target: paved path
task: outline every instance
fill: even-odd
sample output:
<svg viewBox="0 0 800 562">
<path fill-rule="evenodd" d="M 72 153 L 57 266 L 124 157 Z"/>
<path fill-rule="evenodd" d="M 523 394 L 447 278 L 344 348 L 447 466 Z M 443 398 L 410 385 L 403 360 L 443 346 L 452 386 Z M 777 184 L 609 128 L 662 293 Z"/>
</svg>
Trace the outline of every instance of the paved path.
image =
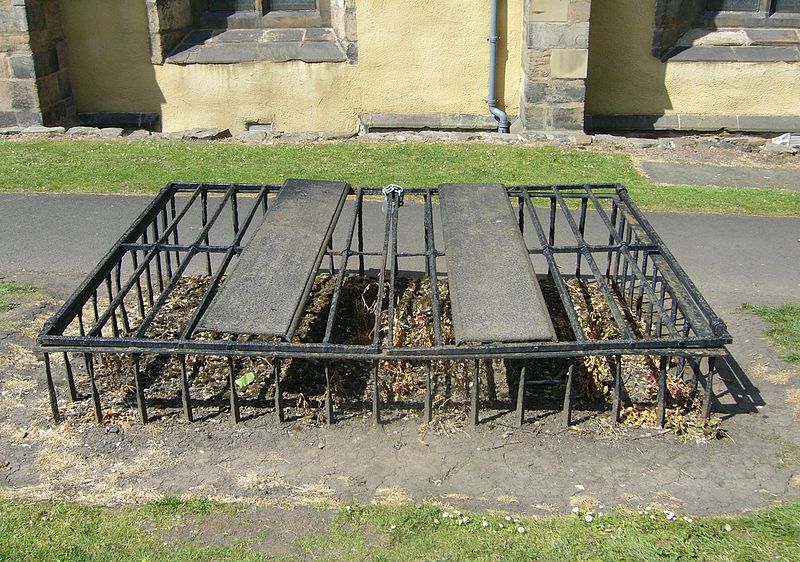
<svg viewBox="0 0 800 562">
<path fill-rule="evenodd" d="M 719 298 L 761 301 L 800 300 L 800 219 L 665 213 L 648 213 L 652 224 L 701 290 Z M 28 271 L 70 273 L 89 272 L 147 204 L 151 196 L 40 195 L 0 194 L 0 271 Z M 365 207 L 366 240 L 382 239 L 381 203 L 368 202 Z M 401 223 L 401 246 L 423 247 L 421 229 L 404 229 Z M 407 224 L 422 224 L 422 204 L 407 203 L 402 212 Z M 421 264 L 406 264 L 400 268 L 421 268 Z"/>
<path fill-rule="evenodd" d="M 641 162 L 642 168 L 652 182 L 661 184 L 680 185 L 684 184 L 717 186 L 724 187 L 743 187 L 785 189 L 796 191 L 800 191 L 800 170 L 769 168 L 718 166 L 691 164 L 677 164 L 662 162 L 646 162 Z"/>
</svg>

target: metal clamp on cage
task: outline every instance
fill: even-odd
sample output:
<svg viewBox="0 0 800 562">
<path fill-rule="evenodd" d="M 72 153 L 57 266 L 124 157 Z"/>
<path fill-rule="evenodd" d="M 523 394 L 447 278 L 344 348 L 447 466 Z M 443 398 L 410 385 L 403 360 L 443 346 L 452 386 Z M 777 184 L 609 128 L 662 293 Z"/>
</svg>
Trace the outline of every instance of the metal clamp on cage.
<svg viewBox="0 0 800 562">
<path fill-rule="evenodd" d="M 382 208 L 385 215 L 389 215 L 390 203 L 390 199 L 393 193 L 396 193 L 397 209 L 403 206 L 404 202 L 404 189 L 402 186 L 395 184 L 389 184 L 381 190 L 385 197 Z"/>
</svg>

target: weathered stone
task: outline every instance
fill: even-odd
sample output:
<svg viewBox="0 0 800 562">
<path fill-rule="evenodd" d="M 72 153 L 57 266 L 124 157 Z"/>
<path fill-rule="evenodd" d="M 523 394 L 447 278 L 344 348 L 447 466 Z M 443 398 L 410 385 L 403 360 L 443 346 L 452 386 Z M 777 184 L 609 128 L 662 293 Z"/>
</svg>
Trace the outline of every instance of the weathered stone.
<svg viewBox="0 0 800 562">
<path fill-rule="evenodd" d="M 761 147 L 761 152 L 769 154 L 798 154 L 798 149 L 790 147 L 786 145 L 778 144 L 770 142 Z"/>
<path fill-rule="evenodd" d="M 305 31 L 304 41 L 326 41 L 335 42 L 336 37 L 332 29 L 328 28 L 310 28 Z"/>
<path fill-rule="evenodd" d="M 576 107 L 555 107 L 551 108 L 551 125 L 554 129 L 573 130 L 582 130 L 584 122 L 584 112 L 583 103 Z"/>
<path fill-rule="evenodd" d="M 117 138 L 123 135 L 123 129 L 118 127 L 108 127 L 106 128 L 101 128 L 99 134 L 100 137 L 107 138 Z"/>
<path fill-rule="evenodd" d="M 269 135 L 268 131 L 258 130 L 248 130 L 237 133 L 238 134 L 234 135 L 234 139 L 239 141 L 246 142 L 264 142 Z"/>
<path fill-rule="evenodd" d="M 352 138 L 357 134 L 355 132 L 345 131 L 324 131 L 319 133 L 319 138 L 322 140 L 344 140 Z"/>
<path fill-rule="evenodd" d="M 33 55 L 16 55 L 9 58 L 12 76 L 17 79 L 32 79 L 36 77 Z"/>
<path fill-rule="evenodd" d="M 197 128 L 182 132 L 181 137 L 186 140 L 215 140 L 232 137 L 229 129 L 213 128 Z"/>
<path fill-rule="evenodd" d="M 593 138 L 591 135 L 583 134 L 578 134 L 574 136 L 573 141 L 575 145 L 580 146 L 590 146 L 593 142 Z"/>
<path fill-rule="evenodd" d="M 45 135 L 60 135 L 65 133 L 65 128 L 60 126 L 56 127 L 51 127 L 36 125 L 27 127 L 22 130 L 22 134 Z"/>
<path fill-rule="evenodd" d="M 132 129 L 124 136 L 128 139 L 133 140 L 144 139 L 149 138 L 151 134 L 148 130 L 142 129 Z"/>
<path fill-rule="evenodd" d="M 66 134 L 70 136 L 92 136 L 97 135 L 101 132 L 99 128 L 91 127 L 77 126 L 71 128 L 67 130 Z"/>
<path fill-rule="evenodd" d="M 569 5 L 568 18 L 570 22 L 584 22 L 590 20 L 591 10 L 591 0 L 571 0 Z"/>
<path fill-rule="evenodd" d="M 281 140 L 287 142 L 306 143 L 313 142 L 319 139 L 319 133 L 315 132 L 293 132 L 289 133 L 285 133 L 281 136 Z"/>
<path fill-rule="evenodd" d="M 588 49 L 552 49 L 551 54 L 550 76 L 554 78 L 569 79 L 586 79 L 588 71 Z"/>
<path fill-rule="evenodd" d="M 589 22 L 570 23 L 530 22 L 527 28 L 527 47 L 533 49 L 552 49 L 556 48 L 573 49 L 587 49 L 589 38 Z"/>
<path fill-rule="evenodd" d="M 566 22 L 568 19 L 569 4 L 568 0 L 531 0 L 529 8 L 529 21 L 546 22 Z"/>
<path fill-rule="evenodd" d="M 550 66 L 551 50 L 528 50 L 527 55 L 525 58 L 525 75 L 530 79 L 543 79 L 549 77 L 550 73 Z"/>
<path fill-rule="evenodd" d="M 0 135 L 15 135 L 21 133 L 22 129 L 21 127 L 17 126 L 11 126 L 9 127 L 4 127 L 0 128 Z"/>
</svg>

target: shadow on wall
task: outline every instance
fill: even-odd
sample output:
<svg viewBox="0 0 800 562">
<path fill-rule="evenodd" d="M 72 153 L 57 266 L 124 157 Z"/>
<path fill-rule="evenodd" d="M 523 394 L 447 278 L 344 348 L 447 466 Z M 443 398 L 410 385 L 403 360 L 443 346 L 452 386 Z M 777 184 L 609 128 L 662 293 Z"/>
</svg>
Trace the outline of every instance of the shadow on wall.
<svg viewBox="0 0 800 562">
<path fill-rule="evenodd" d="M 610 129 L 651 130 L 673 106 L 666 84 L 666 65 L 652 54 L 656 0 L 597 0 L 592 3 L 586 100 L 587 128 L 594 130 Z M 614 117 L 621 115 L 630 116 L 623 120 Z M 613 119 L 613 127 L 608 126 Z"/>
<path fill-rule="evenodd" d="M 155 66 L 151 62 L 145 1 L 110 0 L 62 0 L 61 5 L 68 48 L 69 65 L 75 100 L 79 113 L 96 112 L 144 112 L 160 114 L 165 98 L 158 85 Z"/>
</svg>

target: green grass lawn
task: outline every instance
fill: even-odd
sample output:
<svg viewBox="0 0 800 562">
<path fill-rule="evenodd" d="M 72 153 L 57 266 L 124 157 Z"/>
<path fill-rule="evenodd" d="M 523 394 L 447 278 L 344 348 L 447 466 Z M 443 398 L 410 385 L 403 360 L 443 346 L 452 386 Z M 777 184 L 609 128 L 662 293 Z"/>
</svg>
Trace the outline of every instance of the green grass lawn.
<svg viewBox="0 0 800 562">
<path fill-rule="evenodd" d="M 473 144 L 413 144 L 355 143 L 250 145 L 223 143 L 197 143 L 158 141 L 30 140 L 7 140 L 0 143 L 0 192 L 154 193 L 168 181 L 279 183 L 290 177 L 345 180 L 356 186 L 379 186 L 395 183 L 406 186 L 426 187 L 448 182 L 499 182 L 507 184 L 597 183 L 618 182 L 625 185 L 643 209 L 760 215 L 800 216 L 800 193 L 787 191 L 689 186 L 654 186 L 640 174 L 626 155 L 553 147 L 523 147 Z"/>
<path fill-rule="evenodd" d="M 444 513 L 439 508 L 424 505 L 355 507 L 342 509 L 334 516 L 334 522 L 316 534 L 298 535 L 287 557 L 283 542 L 283 559 L 387 560 L 689 560 L 784 561 L 800 559 L 800 503 L 795 502 L 736 517 L 688 517 L 677 514 L 671 520 L 664 511 L 614 511 L 601 515 L 595 511 L 588 522 L 585 514 L 519 520 L 497 514 L 488 515 Z M 0 560 L 122 561 L 221 560 L 265 560 L 270 550 L 269 536 L 281 529 L 265 528 L 259 533 L 234 531 L 244 511 L 199 499 L 186 502 L 168 498 L 141 508 L 107 509 L 67 504 L 0 501 Z M 202 533 L 196 533 L 198 523 L 213 511 L 225 528 L 234 530 L 225 542 L 204 543 Z"/>
<path fill-rule="evenodd" d="M 800 304 L 787 304 L 780 306 L 758 306 L 745 304 L 741 307 L 747 311 L 755 313 L 766 321 L 769 325 L 767 334 L 777 348 L 783 352 L 787 361 L 800 365 Z"/>
</svg>

